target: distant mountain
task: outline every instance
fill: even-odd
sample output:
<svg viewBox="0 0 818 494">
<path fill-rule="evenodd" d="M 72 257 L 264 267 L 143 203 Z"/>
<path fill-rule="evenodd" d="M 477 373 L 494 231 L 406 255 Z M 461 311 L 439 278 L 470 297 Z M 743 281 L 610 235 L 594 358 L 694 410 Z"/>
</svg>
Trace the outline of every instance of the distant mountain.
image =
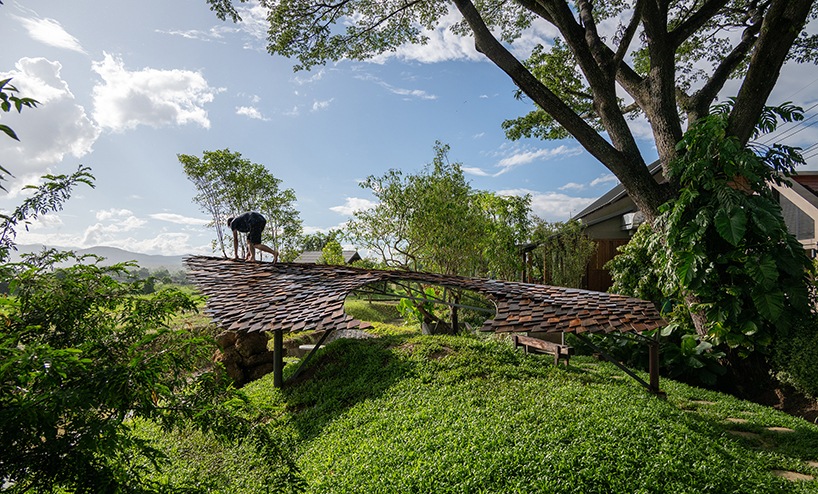
<svg viewBox="0 0 818 494">
<path fill-rule="evenodd" d="M 74 251 L 77 255 L 92 254 L 106 258 L 102 264 L 107 265 L 130 261 L 135 261 L 140 267 L 148 269 L 152 271 L 159 269 L 166 269 L 171 272 L 186 268 L 183 263 L 184 256 L 174 256 L 152 255 L 130 252 L 119 248 L 102 246 L 95 247 L 84 249 L 77 249 L 55 246 L 47 246 L 60 250 L 69 250 Z M 16 262 L 20 260 L 21 254 L 30 253 L 34 253 L 42 251 L 44 247 L 42 244 L 29 244 L 27 245 L 17 245 L 17 251 L 12 253 L 11 262 Z"/>
</svg>

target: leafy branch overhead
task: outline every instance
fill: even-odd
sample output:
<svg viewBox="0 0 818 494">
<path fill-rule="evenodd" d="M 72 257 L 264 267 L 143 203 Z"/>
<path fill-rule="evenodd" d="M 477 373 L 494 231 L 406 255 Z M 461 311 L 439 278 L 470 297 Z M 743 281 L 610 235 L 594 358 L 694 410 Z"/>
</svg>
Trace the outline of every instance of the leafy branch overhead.
<svg viewBox="0 0 818 494">
<path fill-rule="evenodd" d="M 0 108 L 5 112 L 9 112 L 13 106 L 19 114 L 23 107 L 34 108 L 39 102 L 31 98 L 18 96 L 12 93 L 19 93 L 19 90 L 14 86 L 10 84 L 11 78 L 0 80 Z M 12 128 L 4 124 L 0 124 L 0 130 L 11 138 L 19 141 L 18 137 Z M 12 174 L 0 164 L 0 180 L 4 180 L 2 173 L 10 175 Z M 7 190 L 1 184 L 0 189 Z"/>
<path fill-rule="evenodd" d="M 743 80 L 728 119 L 727 135 L 735 137 L 741 147 L 748 141 L 785 61 L 814 62 L 818 57 L 818 38 L 805 28 L 818 14 L 814 0 L 771 0 L 763 2 L 740 0 L 715 0 L 687 2 L 560 0 L 507 2 L 498 0 L 346 0 L 327 2 L 303 0 L 259 1 L 268 11 L 268 52 L 297 59 L 296 70 L 343 59 L 364 60 L 409 44 L 428 43 L 428 32 L 447 22 L 453 4 L 463 19 L 449 28 L 456 33 L 473 37 L 476 49 L 504 71 L 536 108 L 528 115 L 509 120 L 503 125 L 511 138 L 529 137 L 560 138 L 571 136 L 618 177 L 638 206 L 651 221 L 659 214 L 659 207 L 677 194 L 679 182 L 655 183 L 648 169 L 627 119 L 641 113 L 651 125 L 658 154 L 665 169 L 684 152 L 675 146 L 682 139 L 684 122 L 696 122 L 707 115 L 718 94 L 732 78 Z M 537 20 L 549 24 L 555 34 L 546 46 L 536 48 L 527 60 L 517 59 L 508 48 Z M 228 0 L 206 0 L 221 19 L 240 20 L 239 2 Z M 613 36 L 601 31 L 615 25 Z M 618 94 L 627 95 L 627 104 Z"/>
<path fill-rule="evenodd" d="M 11 78 L 0 81 L 0 108 L 5 112 L 9 112 L 13 105 L 16 110 L 20 113 L 23 107 L 34 108 L 39 102 L 31 98 L 25 97 L 19 97 L 11 93 L 18 93 L 19 91 L 16 87 L 10 84 Z M 7 136 L 19 141 L 19 139 L 14 131 L 6 125 L 0 124 L 0 131 L 4 132 Z"/>
</svg>

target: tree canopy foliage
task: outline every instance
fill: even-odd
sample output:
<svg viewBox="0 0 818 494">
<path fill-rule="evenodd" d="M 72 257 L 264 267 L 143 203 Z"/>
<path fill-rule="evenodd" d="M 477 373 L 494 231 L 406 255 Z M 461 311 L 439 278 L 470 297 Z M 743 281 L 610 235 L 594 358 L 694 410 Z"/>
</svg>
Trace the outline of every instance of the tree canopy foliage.
<svg viewBox="0 0 818 494">
<path fill-rule="evenodd" d="M 813 0 L 613 0 L 520 0 L 514 3 L 497 0 L 419 0 L 411 1 L 351 0 L 320 2 L 307 0 L 259 1 L 269 11 L 268 52 L 298 59 L 296 70 L 343 59 L 364 60 L 408 43 L 422 44 L 430 40 L 426 30 L 435 29 L 448 14 L 453 2 L 463 19 L 452 27 L 453 32 L 473 37 L 477 49 L 511 77 L 520 90 L 536 107 L 532 113 L 505 124 L 510 137 L 533 136 L 548 138 L 571 136 L 617 176 L 632 198 L 651 221 L 659 214 L 659 207 L 678 193 L 678 178 L 659 185 L 651 177 L 627 119 L 641 113 L 649 121 L 664 170 L 686 150 L 675 145 L 682 140 L 684 122 L 696 122 L 707 114 L 719 93 L 730 79 L 743 79 L 729 116 L 726 135 L 735 137 L 739 146 L 746 144 L 786 61 L 816 62 L 818 38 L 805 30 L 806 22 L 818 16 Z M 519 60 L 509 51 L 509 44 L 520 38 L 535 20 L 547 22 L 558 32 L 549 46 L 537 47 L 527 60 Z M 233 0 L 206 0 L 220 19 L 240 19 Z M 628 104 L 619 97 L 618 89 L 628 98 Z"/>
<path fill-rule="evenodd" d="M 474 190 L 465 179 L 460 163 L 451 163 L 448 159 L 449 146 L 437 142 L 433 162 L 416 174 L 406 174 L 394 169 L 379 177 L 369 176 L 360 186 L 372 191 L 379 202 L 374 208 L 355 211 L 353 219 L 347 224 L 347 235 L 356 246 L 367 249 L 380 257 L 385 265 L 401 269 L 422 270 L 451 275 L 488 276 L 513 280 L 522 268 L 517 246 L 527 240 L 529 227 L 530 197 L 502 196 L 489 192 Z"/>
<path fill-rule="evenodd" d="M 539 246 L 534 250 L 533 265 L 535 272 L 539 272 L 544 284 L 576 288 L 582 288 L 582 281 L 591 258 L 596 251 L 597 244 L 584 233 L 582 224 L 578 221 L 573 219 L 566 222 L 548 222 L 540 218 L 536 218 L 531 240 Z"/>
<path fill-rule="evenodd" d="M 289 259 L 297 255 L 302 227 L 302 222 L 294 205 L 296 198 L 294 189 L 281 189 L 282 180 L 277 178 L 265 167 L 242 158 L 240 153 L 225 150 L 205 151 L 202 158 L 181 154 L 177 156 L 186 174 L 196 187 L 198 193 L 193 200 L 206 213 L 213 217 L 210 226 L 215 229 L 217 237 L 214 243 L 214 251 L 218 248 L 226 255 L 224 244 L 233 238 L 221 230 L 226 225 L 227 218 L 248 211 L 256 211 L 265 216 L 267 223 L 262 238 L 263 243 L 270 245 L 281 254 L 282 258 Z M 241 241 L 240 246 L 243 253 L 244 245 Z"/>
</svg>

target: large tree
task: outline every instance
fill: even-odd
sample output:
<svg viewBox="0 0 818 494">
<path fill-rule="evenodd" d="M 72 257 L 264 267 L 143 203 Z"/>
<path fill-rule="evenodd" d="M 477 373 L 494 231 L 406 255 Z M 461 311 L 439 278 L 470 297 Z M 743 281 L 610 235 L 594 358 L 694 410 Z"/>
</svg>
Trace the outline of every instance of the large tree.
<svg viewBox="0 0 818 494">
<path fill-rule="evenodd" d="M 665 168 L 685 150 L 675 147 L 682 139 L 684 122 L 695 122 L 705 115 L 728 80 L 741 77 L 742 83 L 729 118 L 728 134 L 744 146 L 750 137 L 785 61 L 815 62 L 817 38 L 806 34 L 805 23 L 818 15 L 813 0 L 581 0 L 474 0 L 451 0 L 464 19 L 453 29 L 474 38 L 476 48 L 505 72 L 538 109 L 519 121 L 506 123 L 511 135 L 571 136 L 617 176 L 637 205 L 652 221 L 658 214 L 660 206 L 677 195 L 679 185 L 675 179 L 660 185 L 652 179 L 627 118 L 639 112 L 650 122 L 661 163 Z M 427 42 L 423 29 L 435 29 L 452 5 L 445 0 L 259 0 L 269 11 L 268 52 L 298 58 L 297 70 L 344 58 L 363 60 L 405 44 Z M 552 24 L 560 32 L 550 49 L 537 48 L 529 60 L 519 61 L 507 48 L 537 18 Z M 240 19 L 232 0 L 206 0 L 220 18 Z M 611 21 L 619 25 L 615 35 L 605 37 L 598 26 Z M 625 106 L 618 90 L 627 94 L 633 103 Z"/>
<path fill-rule="evenodd" d="M 264 215 L 267 221 L 262 240 L 281 253 L 283 260 L 290 260 L 298 254 L 302 224 L 298 212 L 293 205 L 296 200 L 294 189 L 281 189 L 282 180 L 277 178 L 265 167 L 242 158 L 241 153 L 225 150 L 205 151 L 202 158 L 179 154 L 178 158 L 188 178 L 195 184 L 198 193 L 192 200 L 213 218 L 211 224 L 217 232 L 216 244 L 226 256 L 224 241 L 232 241 L 232 237 L 222 231 L 228 217 L 237 215 L 247 211 L 256 211 Z"/>
</svg>

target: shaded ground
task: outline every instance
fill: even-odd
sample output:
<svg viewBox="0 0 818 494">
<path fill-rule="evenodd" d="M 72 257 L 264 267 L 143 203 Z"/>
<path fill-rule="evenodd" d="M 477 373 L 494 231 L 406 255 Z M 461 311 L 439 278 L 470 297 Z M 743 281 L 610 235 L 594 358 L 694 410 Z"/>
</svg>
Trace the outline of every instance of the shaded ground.
<svg viewBox="0 0 818 494">
<path fill-rule="evenodd" d="M 792 386 L 771 386 L 764 389 L 760 389 L 757 395 L 750 397 L 751 401 L 780 410 L 790 415 L 802 418 L 808 422 L 813 423 L 818 423 L 818 400 L 811 399 L 802 393 L 797 392 Z"/>
</svg>

